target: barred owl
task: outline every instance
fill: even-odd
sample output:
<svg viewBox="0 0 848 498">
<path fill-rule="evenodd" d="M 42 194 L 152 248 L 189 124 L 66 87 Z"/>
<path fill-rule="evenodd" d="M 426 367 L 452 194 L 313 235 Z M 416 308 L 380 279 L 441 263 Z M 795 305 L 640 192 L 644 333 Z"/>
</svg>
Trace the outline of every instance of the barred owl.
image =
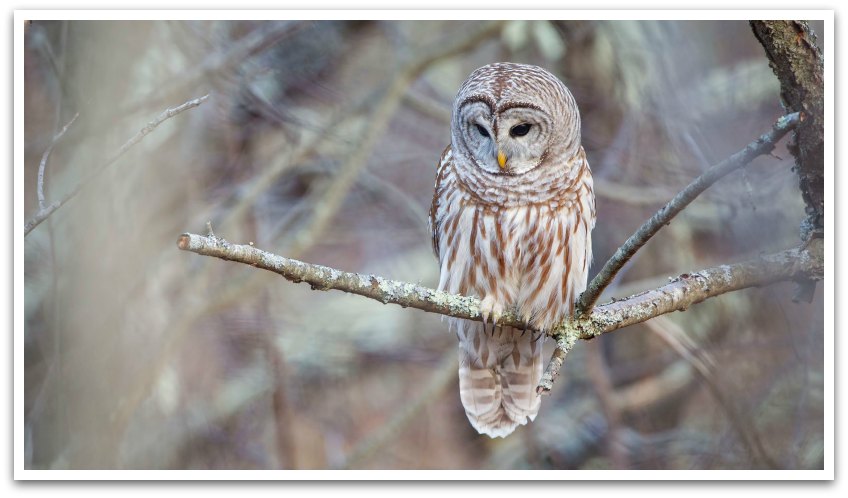
<svg viewBox="0 0 848 498">
<path fill-rule="evenodd" d="M 513 307 L 535 330 L 548 330 L 572 312 L 574 301 L 585 288 L 591 256 L 591 232 L 595 223 L 594 193 L 590 169 L 581 142 L 579 110 L 571 93 L 559 79 L 540 67 L 511 63 L 495 63 L 476 69 L 460 87 L 452 108 L 451 143 L 441 155 L 429 218 L 434 250 L 440 262 L 439 290 L 481 298 L 484 323 L 451 318 L 459 343 L 460 397 L 469 421 L 479 433 L 502 438 L 536 417 L 541 401 L 535 391 L 543 369 L 541 335 L 494 325 L 504 310 Z"/>
</svg>

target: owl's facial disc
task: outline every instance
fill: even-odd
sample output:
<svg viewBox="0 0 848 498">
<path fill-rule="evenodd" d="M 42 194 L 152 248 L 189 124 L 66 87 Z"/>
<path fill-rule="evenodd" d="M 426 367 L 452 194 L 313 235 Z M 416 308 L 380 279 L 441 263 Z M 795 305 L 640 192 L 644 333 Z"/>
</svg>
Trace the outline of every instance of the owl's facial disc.
<svg viewBox="0 0 848 498">
<path fill-rule="evenodd" d="M 501 112 L 496 119 L 496 127 L 497 131 L 496 144 L 498 151 L 495 162 L 500 166 L 502 157 L 504 161 L 503 172 L 512 175 L 521 175 L 541 165 L 548 146 L 548 126 L 549 118 L 545 113 L 535 108 L 525 107 L 512 107 Z"/>
<path fill-rule="evenodd" d="M 491 174 L 515 176 L 528 172 L 541 164 L 549 143 L 548 136 L 550 117 L 537 106 L 526 103 L 506 103 L 499 106 L 487 98 L 469 98 L 458 109 L 457 123 L 460 127 L 460 135 L 465 144 L 468 157 L 477 167 Z"/>
</svg>

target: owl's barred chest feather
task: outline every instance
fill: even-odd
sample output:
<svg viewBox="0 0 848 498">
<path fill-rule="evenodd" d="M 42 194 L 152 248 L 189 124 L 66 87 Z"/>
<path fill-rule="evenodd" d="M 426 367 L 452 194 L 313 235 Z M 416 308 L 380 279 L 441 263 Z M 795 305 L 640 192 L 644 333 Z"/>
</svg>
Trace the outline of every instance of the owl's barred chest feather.
<svg viewBox="0 0 848 498">
<path fill-rule="evenodd" d="M 472 191 L 468 184 L 480 179 L 460 177 L 453 166 L 450 146 L 442 156 L 430 218 L 434 247 L 441 264 L 440 290 L 483 298 L 487 296 L 506 306 L 515 306 L 521 315 L 539 329 L 549 329 L 571 311 L 574 300 L 584 290 L 591 253 L 590 233 L 595 219 L 591 173 L 581 150 L 572 176 L 535 184 L 528 182 L 530 188 L 517 196 L 514 189 L 482 188 L 478 183 Z"/>
</svg>

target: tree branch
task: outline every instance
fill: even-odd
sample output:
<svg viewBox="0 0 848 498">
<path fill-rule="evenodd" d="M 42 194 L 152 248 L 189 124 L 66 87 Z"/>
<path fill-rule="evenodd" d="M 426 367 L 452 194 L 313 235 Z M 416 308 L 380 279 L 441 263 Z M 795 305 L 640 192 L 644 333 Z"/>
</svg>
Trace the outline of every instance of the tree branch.
<svg viewBox="0 0 848 498">
<path fill-rule="evenodd" d="M 31 231 L 58 209 L 74 197 L 93 179 L 103 172 L 106 168 L 115 162 L 133 146 L 154 130 L 163 122 L 187 110 L 198 106 L 208 99 L 209 95 L 190 100 L 174 108 L 168 108 L 121 146 L 119 150 L 108 160 L 96 168 L 66 195 L 48 206 L 41 206 L 38 212 L 25 224 L 24 235 L 28 235 Z"/>
<path fill-rule="evenodd" d="M 482 321 L 479 309 L 480 301 L 475 298 L 451 294 L 406 282 L 391 280 L 374 275 L 351 273 L 324 266 L 307 263 L 263 251 L 251 245 L 243 245 L 233 244 L 213 234 L 205 236 L 188 233 L 184 233 L 178 239 L 178 248 L 203 255 L 217 257 L 221 259 L 243 263 L 274 272 L 295 283 L 305 282 L 309 284 L 313 290 L 327 290 L 334 289 L 370 298 L 386 304 L 390 303 L 455 317 Z M 516 313 L 509 312 L 504 314 L 499 323 L 506 326 L 525 327 Z"/>
<path fill-rule="evenodd" d="M 731 265 L 724 265 L 678 276 L 665 285 L 630 297 L 594 307 L 591 312 L 565 322 L 547 334 L 557 337 L 559 355 L 555 354 L 539 385 L 538 393 L 549 391 L 568 350 L 580 339 L 585 340 L 674 311 L 682 311 L 709 298 L 744 288 L 762 286 L 788 280 L 805 279 L 821 279 L 823 275 L 823 241 L 814 239 L 806 245 Z M 261 250 L 251 245 L 233 244 L 213 234 L 205 236 L 184 232 L 178 240 L 178 247 L 183 250 L 249 265 L 276 273 L 295 283 L 306 282 L 315 290 L 336 290 L 359 295 L 387 304 L 391 303 L 449 316 L 482 322 L 479 298 L 451 294 L 411 283 L 386 279 L 372 274 L 357 274 L 287 258 Z M 499 325 L 532 329 L 511 309 L 500 318 Z"/>
<path fill-rule="evenodd" d="M 769 132 L 763 135 L 723 161 L 710 167 L 657 212 L 632 235 L 626 241 L 605 264 L 599 273 L 595 276 L 581 295 L 576 307 L 577 314 L 584 314 L 589 311 L 598 299 L 603 291 L 632 256 L 665 225 L 696 198 L 701 193 L 721 178 L 734 171 L 747 165 L 758 156 L 771 152 L 778 141 L 799 123 L 799 113 L 793 113 L 780 118 Z"/>
</svg>

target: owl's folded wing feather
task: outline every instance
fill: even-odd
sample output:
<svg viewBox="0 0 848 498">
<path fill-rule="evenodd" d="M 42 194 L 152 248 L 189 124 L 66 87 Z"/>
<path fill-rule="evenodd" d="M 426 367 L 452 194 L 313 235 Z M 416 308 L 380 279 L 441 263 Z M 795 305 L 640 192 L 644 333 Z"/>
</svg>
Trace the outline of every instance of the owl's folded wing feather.
<svg viewBox="0 0 848 498">
<path fill-rule="evenodd" d="M 446 187 L 445 182 L 446 174 L 451 158 L 451 145 L 448 145 L 441 155 L 437 168 L 437 172 L 433 199 L 431 205 L 429 213 L 429 227 L 432 239 L 433 251 L 437 258 L 440 258 L 439 249 L 439 229 L 437 216 L 440 201 Z"/>
</svg>

